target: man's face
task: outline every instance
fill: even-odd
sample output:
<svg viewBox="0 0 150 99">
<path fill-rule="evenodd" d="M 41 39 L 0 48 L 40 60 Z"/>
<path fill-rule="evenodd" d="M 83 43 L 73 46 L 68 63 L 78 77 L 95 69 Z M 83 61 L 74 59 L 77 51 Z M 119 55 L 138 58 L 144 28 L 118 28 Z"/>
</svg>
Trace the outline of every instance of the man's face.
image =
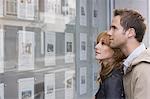
<svg viewBox="0 0 150 99">
<path fill-rule="evenodd" d="M 109 29 L 108 33 L 110 36 L 110 46 L 113 48 L 120 48 L 125 45 L 125 43 L 127 38 L 125 30 L 123 28 L 120 23 L 120 16 L 115 16 L 112 20 L 112 25 L 111 23 L 110 30 Z"/>
</svg>

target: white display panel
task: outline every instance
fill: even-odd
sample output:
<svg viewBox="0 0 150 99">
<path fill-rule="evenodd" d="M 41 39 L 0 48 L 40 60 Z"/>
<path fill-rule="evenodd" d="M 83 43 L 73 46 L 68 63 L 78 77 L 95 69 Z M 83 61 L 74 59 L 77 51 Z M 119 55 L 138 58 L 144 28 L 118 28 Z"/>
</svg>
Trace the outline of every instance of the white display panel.
<svg viewBox="0 0 150 99">
<path fill-rule="evenodd" d="M 74 76 L 75 72 L 71 70 L 70 71 L 66 71 L 65 74 L 65 99 L 73 99 L 74 95 Z"/>
<path fill-rule="evenodd" d="M 35 45 L 34 36 L 34 32 L 28 31 L 18 31 L 19 36 L 18 41 L 19 39 L 19 47 L 18 62 L 18 70 L 24 71 L 25 70 L 33 70 L 34 68 L 34 53 L 35 55 L 34 49 Z"/>
<path fill-rule="evenodd" d="M 98 63 L 98 65 L 95 63 L 94 62 L 92 68 L 93 66 L 92 71 L 93 78 L 92 76 L 93 80 L 92 79 L 93 83 L 93 90 L 97 90 L 99 87 L 99 83 L 98 85 L 97 78 L 99 77 L 99 73 L 101 69 L 101 65 L 100 67 Z"/>
<path fill-rule="evenodd" d="M 55 13 L 56 15 L 55 10 L 56 4 L 56 0 L 45 0 L 44 13 L 44 22 L 47 23 L 53 23 L 54 25 L 55 22 L 55 18 L 56 17 Z"/>
<path fill-rule="evenodd" d="M 92 26 L 94 27 L 98 27 L 99 19 L 98 21 L 99 14 L 98 10 L 99 11 L 98 9 L 99 3 L 98 1 L 100 0 L 92 0 L 92 5 L 93 3 L 92 10 Z"/>
<path fill-rule="evenodd" d="M 87 34 L 85 33 L 80 33 L 80 60 L 87 60 Z"/>
<path fill-rule="evenodd" d="M 24 79 L 19 79 L 18 82 L 19 83 L 18 88 L 18 98 L 21 99 L 34 99 L 34 78 L 22 78 Z"/>
<path fill-rule="evenodd" d="M 4 99 L 4 83 L 0 83 L 0 99 Z"/>
<path fill-rule="evenodd" d="M 45 74 L 44 81 L 44 91 L 45 99 L 55 99 L 55 74 Z"/>
<path fill-rule="evenodd" d="M 0 17 L 3 17 L 4 15 L 4 7 L 3 4 L 4 6 L 4 1 L 2 0 L 0 0 Z"/>
<path fill-rule="evenodd" d="M 21 19 L 32 20 L 34 20 L 35 14 L 35 0 L 17 0 L 17 17 Z"/>
<path fill-rule="evenodd" d="M 80 25 L 86 26 L 87 24 L 87 0 L 80 0 Z"/>
<path fill-rule="evenodd" d="M 87 68 L 85 67 L 81 67 L 80 70 L 80 95 L 82 95 L 86 93 L 87 91 L 87 74 L 86 76 L 87 72 Z"/>
<path fill-rule="evenodd" d="M 3 5 L 6 4 L 6 7 L 4 6 L 3 7 L 5 7 L 5 8 L 3 8 L 5 13 L 6 12 L 6 15 L 9 15 L 9 16 L 16 16 L 17 13 L 17 3 L 16 4 L 17 0 L 4 0 L 4 4 Z M 5 9 L 6 8 L 6 9 Z"/>
<path fill-rule="evenodd" d="M 4 32 L 1 28 L 0 30 L 0 73 L 3 73 L 4 71 Z"/>
<path fill-rule="evenodd" d="M 76 8 L 76 0 L 65 0 L 65 7 L 64 5 L 63 10 L 65 14 L 65 24 L 75 24 Z"/>
<path fill-rule="evenodd" d="M 65 63 L 73 63 L 74 59 L 74 52 L 73 54 L 74 50 L 74 37 L 72 33 L 65 33 Z"/>
<path fill-rule="evenodd" d="M 56 65 L 56 33 L 54 32 L 46 32 L 45 35 L 45 66 Z"/>
</svg>

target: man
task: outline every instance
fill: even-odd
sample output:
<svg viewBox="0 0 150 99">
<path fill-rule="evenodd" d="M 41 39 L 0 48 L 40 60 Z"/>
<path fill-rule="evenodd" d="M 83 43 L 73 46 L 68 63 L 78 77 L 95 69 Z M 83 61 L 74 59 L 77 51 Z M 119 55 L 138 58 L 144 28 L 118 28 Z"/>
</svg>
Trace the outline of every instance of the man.
<svg viewBox="0 0 150 99">
<path fill-rule="evenodd" d="M 125 60 L 123 64 L 124 66 L 124 76 L 123 81 L 124 83 L 125 95 L 127 99 L 150 99 L 150 49 L 146 49 L 144 44 L 142 42 L 141 44 L 144 34 L 145 34 L 146 26 L 144 22 L 144 18 L 137 12 L 132 10 L 122 9 L 116 9 L 114 12 L 114 16 L 112 20 L 112 23 L 108 32 L 108 33 L 110 36 L 110 46 L 113 48 L 120 48 L 122 52 L 126 55 L 127 59 Z"/>
</svg>

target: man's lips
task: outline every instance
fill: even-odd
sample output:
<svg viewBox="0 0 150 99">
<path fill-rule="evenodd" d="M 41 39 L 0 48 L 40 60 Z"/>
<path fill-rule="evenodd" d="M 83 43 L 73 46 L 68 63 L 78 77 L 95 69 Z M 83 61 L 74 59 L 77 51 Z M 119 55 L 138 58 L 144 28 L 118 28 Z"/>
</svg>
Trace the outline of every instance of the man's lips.
<svg viewBox="0 0 150 99">
<path fill-rule="evenodd" d="M 113 39 L 109 39 L 110 42 L 114 40 Z"/>
<path fill-rule="evenodd" d="M 108 39 L 111 40 L 113 40 L 113 38 Z"/>
</svg>

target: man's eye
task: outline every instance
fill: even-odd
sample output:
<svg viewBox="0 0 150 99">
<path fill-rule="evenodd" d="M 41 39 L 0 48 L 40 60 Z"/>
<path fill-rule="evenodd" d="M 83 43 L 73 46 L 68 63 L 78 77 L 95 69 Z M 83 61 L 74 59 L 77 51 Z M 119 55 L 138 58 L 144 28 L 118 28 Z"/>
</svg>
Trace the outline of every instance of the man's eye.
<svg viewBox="0 0 150 99">
<path fill-rule="evenodd" d="M 111 29 L 116 29 L 116 27 L 115 26 L 111 26 Z"/>
<path fill-rule="evenodd" d="M 118 29 L 115 27 L 114 25 L 114 29 Z"/>
</svg>

